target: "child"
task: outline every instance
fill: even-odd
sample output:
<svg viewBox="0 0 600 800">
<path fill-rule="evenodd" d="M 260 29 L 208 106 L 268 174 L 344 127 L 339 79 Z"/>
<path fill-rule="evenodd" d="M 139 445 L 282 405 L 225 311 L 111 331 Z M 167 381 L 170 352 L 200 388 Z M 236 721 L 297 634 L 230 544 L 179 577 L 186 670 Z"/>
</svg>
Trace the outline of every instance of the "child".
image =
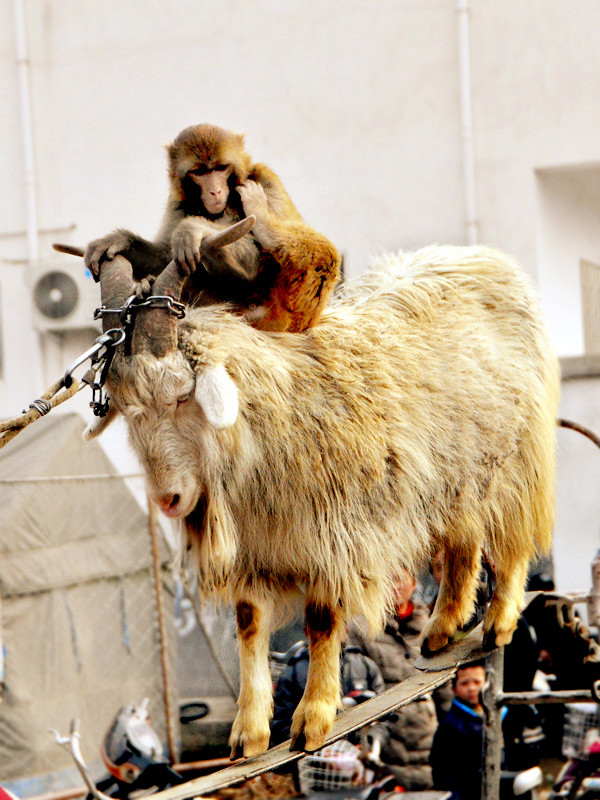
<svg viewBox="0 0 600 800">
<path fill-rule="evenodd" d="M 483 754 L 483 709 L 480 699 L 485 680 L 484 661 L 476 661 L 459 667 L 453 680 L 454 699 L 450 710 L 439 726 L 434 737 L 430 758 L 435 789 L 452 791 L 452 800 L 480 800 L 481 794 Z M 534 708 L 527 706 L 501 710 L 505 748 L 506 768 L 521 770 L 537 764 L 539 757 L 539 749 L 543 737 Z"/>
<path fill-rule="evenodd" d="M 473 662 L 458 668 L 452 682 L 454 697 L 450 710 L 439 726 L 435 734 L 430 755 L 434 788 L 452 791 L 452 800 L 479 800 L 481 794 L 483 723 L 483 710 L 480 700 L 480 695 L 485 679 L 485 668 L 483 662 Z"/>
</svg>

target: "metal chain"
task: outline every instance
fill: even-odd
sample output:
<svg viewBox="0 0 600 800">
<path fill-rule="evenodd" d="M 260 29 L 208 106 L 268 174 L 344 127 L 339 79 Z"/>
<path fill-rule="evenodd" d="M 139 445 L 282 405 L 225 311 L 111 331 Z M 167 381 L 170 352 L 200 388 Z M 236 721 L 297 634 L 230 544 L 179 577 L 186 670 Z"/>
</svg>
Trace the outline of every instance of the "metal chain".
<svg viewBox="0 0 600 800">
<path fill-rule="evenodd" d="M 43 395 L 32 402 L 27 410 L 20 416 L 0 423 L 0 449 L 25 427 L 32 422 L 47 414 L 55 407 L 71 397 L 87 384 L 92 390 L 92 399 L 90 406 L 96 416 L 105 416 L 109 407 L 109 400 L 104 388 L 110 367 L 118 347 L 124 343 L 131 335 L 135 321 L 135 316 L 140 309 L 152 307 L 163 308 L 171 312 L 179 319 L 185 317 L 185 306 L 168 295 L 160 295 L 141 298 L 136 295 L 131 295 L 121 308 L 113 309 L 102 307 L 95 310 L 93 319 L 98 319 L 110 314 L 118 314 L 123 327 L 110 329 L 97 338 L 92 346 L 72 362 L 67 368 L 62 378 L 51 386 Z M 73 377 L 73 371 L 90 359 L 90 366 L 78 383 Z"/>
</svg>

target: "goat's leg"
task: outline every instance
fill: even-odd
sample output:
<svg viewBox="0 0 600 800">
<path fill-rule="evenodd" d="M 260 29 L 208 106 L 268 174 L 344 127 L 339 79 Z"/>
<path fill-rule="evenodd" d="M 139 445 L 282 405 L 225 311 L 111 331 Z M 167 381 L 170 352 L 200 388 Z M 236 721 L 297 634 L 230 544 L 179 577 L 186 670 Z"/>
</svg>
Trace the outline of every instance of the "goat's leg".
<svg viewBox="0 0 600 800">
<path fill-rule="evenodd" d="M 494 556 L 494 561 L 496 577 L 496 587 L 489 607 L 484 616 L 483 628 L 484 632 L 484 645 L 489 648 L 507 645 L 511 640 L 519 618 L 524 598 L 524 590 L 526 582 L 530 558 L 528 553 L 515 551 L 509 553 L 505 552 Z"/>
<path fill-rule="evenodd" d="M 466 625 L 473 613 L 480 569 L 481 550 L 474 542 L 445 551 L 441 583 L 435 609 L 426 628 L 422 649 L 423 654 L 427 655 L 442 649 L 462 626 Z"/>
<path fill-rule="evenodd" d="M 345 632 L 345 618 L 340 608 L 318 605 L 309 601 L 305 608 L 307 630 L 309 641 L 310 662 L 306 686 L 301 700 L 292 718 L 291 734 L 292 742 L 291 749 L 302 749 L 313 751 L 322 747 L 326 738 L 330 731 L 340 704 L 340 684 L 339 667 L 341 642 L 342 636 Z"/>
<path fill-rule="evenodd" d="M 236 605 L 237 624 L 240 658 L 240 692 L 238 698 L 238 711 L 232 727 L 229 741 L 232 760 L 242 756 L 249 757 L 263 752 L 268 749 L 270 735 L 270 719 L 273 711 L 272 682 L 268 664 L 269 638 L 272 624 L 273 602 L 271 597 L 258 599 L 253 597 L 246 599 L 239 599 Z"/>
</svg>

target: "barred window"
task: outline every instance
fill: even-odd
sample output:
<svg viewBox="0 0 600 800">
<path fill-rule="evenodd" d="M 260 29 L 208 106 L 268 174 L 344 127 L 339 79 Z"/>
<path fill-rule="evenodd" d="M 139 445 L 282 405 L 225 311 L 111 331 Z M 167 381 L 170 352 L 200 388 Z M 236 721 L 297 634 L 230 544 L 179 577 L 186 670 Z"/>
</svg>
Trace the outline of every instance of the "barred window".
<svg viewBox="0 0 600 800">
<path fill-rule="evenodd" d="M 600 354 L 600 265 L 582 259 L 580 263 L 580 269 L 582 300 L 582 315 L 584 339 L 584 350 L 586 354 Z"/>
</svg>

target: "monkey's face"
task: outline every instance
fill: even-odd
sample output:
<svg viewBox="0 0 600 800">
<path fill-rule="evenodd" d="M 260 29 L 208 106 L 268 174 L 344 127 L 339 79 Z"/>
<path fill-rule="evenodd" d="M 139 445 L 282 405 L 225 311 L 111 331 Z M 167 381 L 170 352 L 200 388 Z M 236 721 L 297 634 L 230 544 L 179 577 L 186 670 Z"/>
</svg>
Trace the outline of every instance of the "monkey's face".
<svg viewBox="0 0 600 800">
<path fill-rule="evenodd" d="M 201 199 L 208 213 L 214 215 L 222 213 L 227 206 L 229 195 L 229 187 L 228 180 L 232 173 L 233 169 L 231 165 L 227 164 L 220 164 L 211 169 L 206 165 L 201 165 L 197 168 L 188 172 L 189 178 L 200 187 Z"/>
</svg>

